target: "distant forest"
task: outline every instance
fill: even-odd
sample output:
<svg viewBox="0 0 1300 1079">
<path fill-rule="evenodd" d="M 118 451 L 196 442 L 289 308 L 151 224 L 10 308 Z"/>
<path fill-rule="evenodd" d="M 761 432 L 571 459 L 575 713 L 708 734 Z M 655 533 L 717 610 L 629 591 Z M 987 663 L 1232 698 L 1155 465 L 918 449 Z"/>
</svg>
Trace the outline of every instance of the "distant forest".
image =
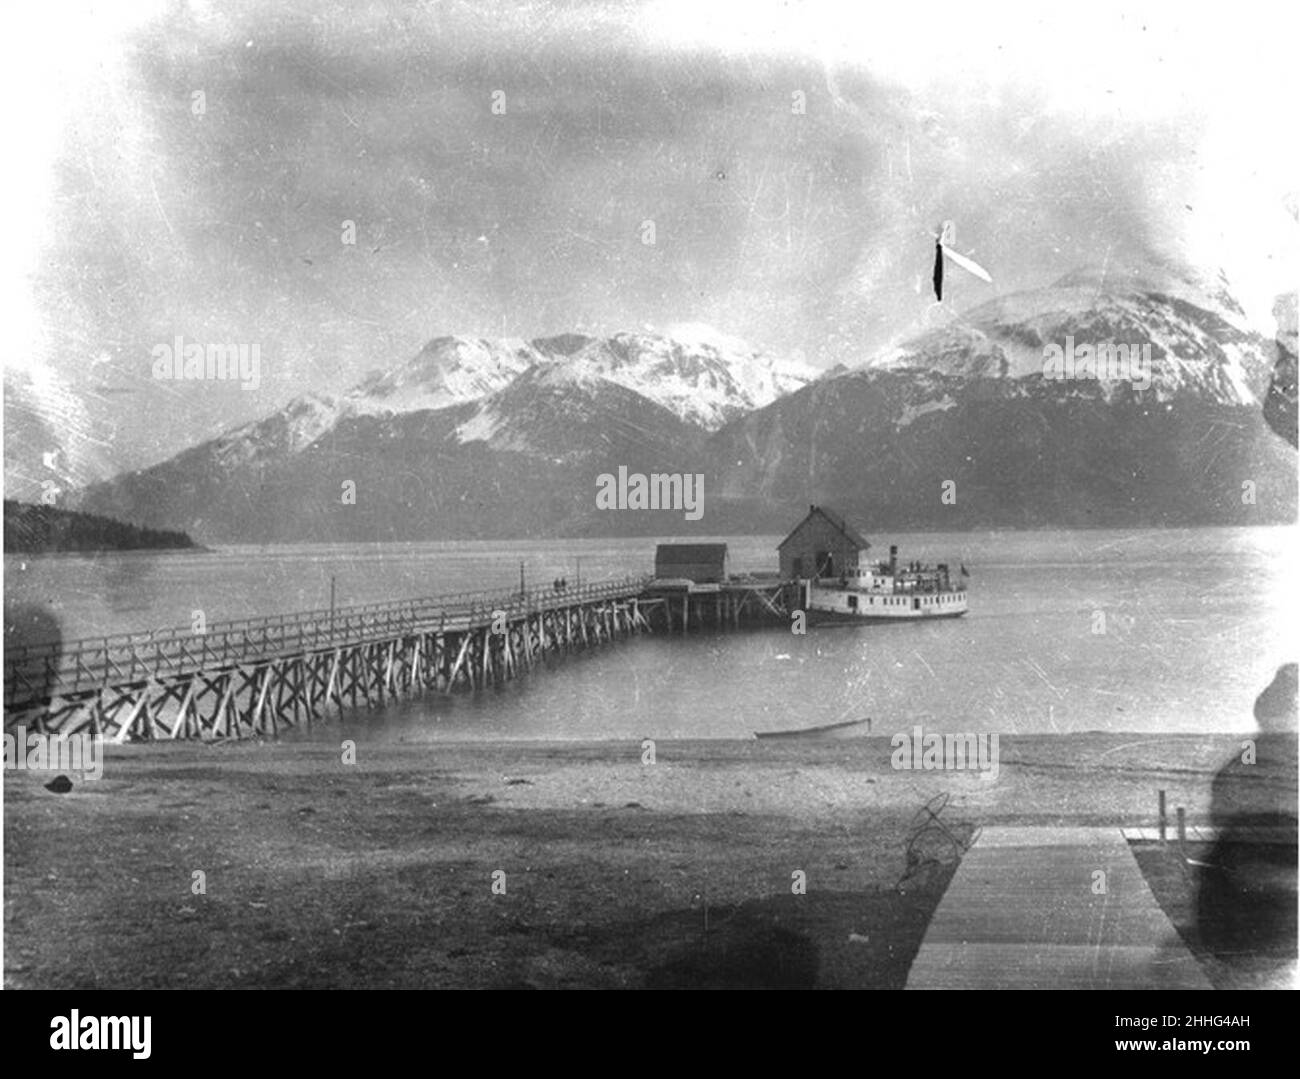
<svg viewBox="0 0 1300 1079">
<path fill-rule="evenodd" d="M 194 548 L 198 546 L 188 535 L 182 532 L 141 528 L 108 518 L 49 506 L 28 504 L 6 499 L 4 503 L 4 552 L 9 553 L 42 553 L 46 552 Z"/>
</svg>

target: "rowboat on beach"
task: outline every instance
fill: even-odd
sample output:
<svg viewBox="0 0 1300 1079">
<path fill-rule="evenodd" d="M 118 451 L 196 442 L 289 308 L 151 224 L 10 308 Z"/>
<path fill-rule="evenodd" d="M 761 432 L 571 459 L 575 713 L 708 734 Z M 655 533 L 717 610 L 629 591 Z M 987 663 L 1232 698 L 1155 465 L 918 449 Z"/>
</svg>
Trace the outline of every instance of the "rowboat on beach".
<svg viewBox="0 0 1300 1079">
<path fill-rule="evenodd" d="M 849 737 L 858 732 L 856 728 L 865 728 L 864 732 L 870 730 L 871 719 L 845 721 L 813 727 L 779 731 L 755 732 L 755 737 L 761 739 L 819 739 L 832 740 Z"/>
</svg>

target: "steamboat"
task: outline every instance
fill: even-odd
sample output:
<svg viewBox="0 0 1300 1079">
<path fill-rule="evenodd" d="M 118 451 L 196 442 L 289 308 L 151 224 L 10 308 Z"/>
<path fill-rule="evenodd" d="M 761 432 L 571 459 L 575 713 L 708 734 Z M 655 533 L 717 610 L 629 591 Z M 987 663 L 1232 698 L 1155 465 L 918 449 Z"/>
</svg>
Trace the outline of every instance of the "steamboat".
<svg viewBox="0 0 1300 1079">
<path fill-rule="evenodd" d="M 930 565 L 915 562 L 899 565 L 897 546 L 890 546 L 888 562 L 872 562 L 869 558 L 870 543 L 854 528 L 830 507 L 811 505 L 808 514 L 779 546 L 782 577 L 800 582 L 804 609 L 810 622 L 840 622 L 855 624 L 959 617 L 968 611 L 965 566 L 954 575 L 946 562 Z"/>
<path fill-rule="evenodd" d="M 810 622 L 831 622 L 860 623 L 959 617 L 968 611 L 964 566 L 955 581 L 946 562 L 928 566 L 915 561 L 901 568 L 897 562 L 897 547 L 890 547 L 890 562 L 861 565 L 845 571 L 838 579 L 815 578 L 804 581 L 804 603 Z"/>
</svg>

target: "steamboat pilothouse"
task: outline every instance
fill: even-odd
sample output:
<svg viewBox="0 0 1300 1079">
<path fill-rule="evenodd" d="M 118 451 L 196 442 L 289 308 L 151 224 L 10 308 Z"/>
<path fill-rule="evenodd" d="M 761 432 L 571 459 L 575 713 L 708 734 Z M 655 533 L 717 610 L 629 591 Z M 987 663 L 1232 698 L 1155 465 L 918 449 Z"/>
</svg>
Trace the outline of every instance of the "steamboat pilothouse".
<svg viewBox="0 0 1300 1079">
<path fill-rule="evenodd" d="M 853 624 L 958 617 L 968 612 L 964 565 L 954 579 L 946 562 L 928 566 L 916 561 L 899 566 L 896 546 L 890 546 L 890 560 L 872 565 L 867 556 L 870 544 L 839 515 L 828 507 L 812 505 L 808 514 L 779 547 L 782 577 L 802 581 L 804 608 L 811 622 L 840 622 Z"/>
</svg>

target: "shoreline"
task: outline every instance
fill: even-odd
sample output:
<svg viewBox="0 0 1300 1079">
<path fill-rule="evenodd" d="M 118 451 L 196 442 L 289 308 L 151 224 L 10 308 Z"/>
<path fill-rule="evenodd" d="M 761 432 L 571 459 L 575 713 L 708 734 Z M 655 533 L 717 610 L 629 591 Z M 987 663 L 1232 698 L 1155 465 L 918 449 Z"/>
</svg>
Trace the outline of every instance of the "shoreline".
<svg viewBox="0 0 1300 1079">
<path fill-rule="evenodd" d="M 1241 736 L 1030 735 L 1005 737 L 997 781 L 959 772 L 893 770 L 886 736 L 844 740 L 658 740 L 653 764 L 643 764 L 639 741 L 356 744 L 356 764 L 343 764 L 340 745 L 282 741 L 111 747 L 101 780 L 77 782 L 66 796 L 44 790 L 47 773 L 9 771 L 5 781 L 6 985 L 14 987 L 653 986 L 768 985 L 899 988 L 956 864 L 956 851 L 936 851 L 917 862 L 913 841 L 921 806 L 947 793 L 944 820 L 958 833 L 991 824 L 1139 826 L 1154 824 L 1158 789 L 1195 824 L 1208 820 L 1213 777 Z M 1253 780 L 1270 800 L 1295 789 L 1294 736 Z M 795 894 L 795 873 L 804 873 L 805 894 Z"/>
</svg>

